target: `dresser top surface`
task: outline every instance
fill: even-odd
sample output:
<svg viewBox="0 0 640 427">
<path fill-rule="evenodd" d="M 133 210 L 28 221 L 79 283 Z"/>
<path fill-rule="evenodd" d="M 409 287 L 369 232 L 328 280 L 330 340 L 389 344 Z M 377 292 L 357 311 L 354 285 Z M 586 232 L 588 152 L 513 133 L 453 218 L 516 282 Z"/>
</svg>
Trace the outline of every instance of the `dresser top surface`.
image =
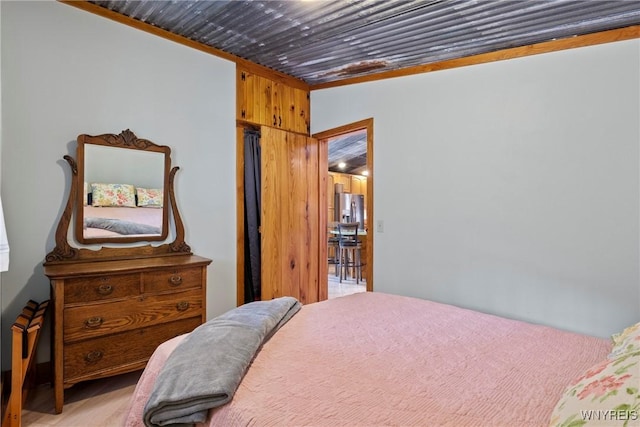
<svg viewBox="0 0 640 427">
<path fill-rule="evenodd" d="M 161 268 L 174 268 L 208 266 L 212 261 L 206 258 L 195 255 L 180 255 L 178 256 L 164 256 L 144 258 L 112 260 L 81 262 L 74 262 L 45 265 L 44 270 L 45 275 L 52 279 L 59 279 L 97 274 L 113 274 L 129 272 L 141 272 L 147 270 L 155 270 Z"/>
</svg>

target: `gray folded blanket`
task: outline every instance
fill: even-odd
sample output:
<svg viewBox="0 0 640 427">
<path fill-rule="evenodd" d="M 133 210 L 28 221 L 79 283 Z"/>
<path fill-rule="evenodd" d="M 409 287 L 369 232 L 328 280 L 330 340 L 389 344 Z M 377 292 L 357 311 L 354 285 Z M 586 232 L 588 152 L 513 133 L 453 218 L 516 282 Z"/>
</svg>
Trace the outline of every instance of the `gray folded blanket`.
<svg viewBox="0 0 640 427">
<path fill-rule="evenodd" d="M 236 308 L 199 326 L 180 343 L 170 355 L 158 376 L 143 413 L 143 419 L 146 426 L 184 426 L 206 421 L 208 410 L 222 405 L 230 401 L 251 362 L 263 344 L 302 307 L 294 297 L 282 297 L 273 300 L 252 302 Z"/>
<path fill-rule="evenodd" d="M 84 228 L 98 228 L 115 232 L 123 235 L 142 234 L 161 234 L 161 228 L 159 227 L 120 219 L 102 218 L 88 217 L 84 219 Z"/>
</svg>

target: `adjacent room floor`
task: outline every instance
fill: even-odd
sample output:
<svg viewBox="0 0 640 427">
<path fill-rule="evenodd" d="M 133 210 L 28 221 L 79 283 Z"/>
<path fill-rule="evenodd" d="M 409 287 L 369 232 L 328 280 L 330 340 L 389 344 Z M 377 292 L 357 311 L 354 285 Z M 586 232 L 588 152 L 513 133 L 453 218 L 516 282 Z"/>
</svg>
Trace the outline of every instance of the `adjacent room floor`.
<svg viewBox="0 0 640 427">
<path fill-rule="evenodd" d="M 356 285 L 356 280 L 351 278 L 343 279 L 341 284 L 339 278 L 333 274 L 332 266 L 330 266 L 328 278 L 328 299 L 351 294 L 359 292 L 366 292 L 366 282 L 361 280 Z"/>
</svg>

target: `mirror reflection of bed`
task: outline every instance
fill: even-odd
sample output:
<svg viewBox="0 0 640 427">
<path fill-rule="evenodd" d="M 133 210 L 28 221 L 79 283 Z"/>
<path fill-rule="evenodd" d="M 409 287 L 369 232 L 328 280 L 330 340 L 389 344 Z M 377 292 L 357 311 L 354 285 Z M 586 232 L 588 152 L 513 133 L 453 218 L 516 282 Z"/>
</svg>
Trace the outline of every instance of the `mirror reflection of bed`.
<svg viewBox="0 0 640 427">
<path fill-rule="evenodd" d="M 126 236 L 129 237 L 139 237 L 160 235 L 162 228 L 162 209 L 150 208 L 104 207 L 84 206 L 84 222 L 83 235 L 85 239 Z"/>
<path fill-rule="evenodd" d="M 164 208 L 164 173 L 165 153 L 137 150 L 124 150 L 120 147 L 86 144 L 84 148 L 84 197 L 82 213 L 82 239 L 142 238 L 142 239 L 162 236 Z"/>
</svg>

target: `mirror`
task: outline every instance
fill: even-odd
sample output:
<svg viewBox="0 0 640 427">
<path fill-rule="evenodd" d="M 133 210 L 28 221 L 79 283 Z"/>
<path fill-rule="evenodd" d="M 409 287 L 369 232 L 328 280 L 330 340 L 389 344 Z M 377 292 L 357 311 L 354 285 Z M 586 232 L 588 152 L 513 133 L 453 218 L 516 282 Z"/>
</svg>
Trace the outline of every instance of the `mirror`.
<svg viewBox="0 0 640 427">
<path fill-rule="evenodd" d="M 170 147 L 160 146 L 146 140 L 138 139 L 130 130 L 118 135 L 111 134 L 96 136 L 83 135 L 78 139 L 77 154 L 77 165 L 78 171 L 77 184 L 75 235 L 77 241 L 83 244 L 106 243 L 122 243 L 165 240 L 168 234 L 168 219 L 169 211 L 168 182 L 170 162 Z"/>
</svg>

